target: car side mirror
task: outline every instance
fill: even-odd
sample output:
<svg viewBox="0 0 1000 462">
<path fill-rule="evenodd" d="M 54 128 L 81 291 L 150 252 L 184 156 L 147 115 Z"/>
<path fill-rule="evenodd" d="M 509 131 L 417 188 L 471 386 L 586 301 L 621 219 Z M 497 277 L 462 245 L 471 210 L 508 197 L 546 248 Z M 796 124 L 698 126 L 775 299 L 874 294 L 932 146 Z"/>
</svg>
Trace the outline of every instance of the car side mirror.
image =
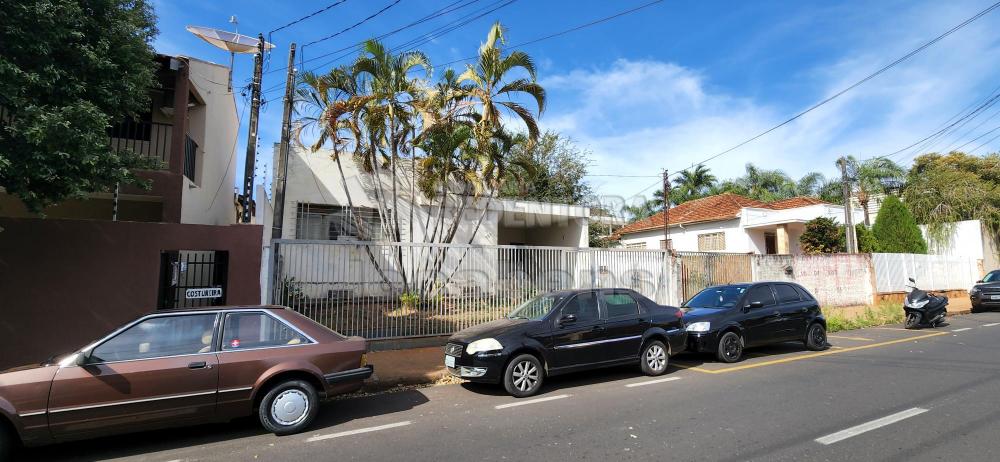
<svg viewBox="0 0 1000 462">
<path fill-rule="evenodd" d="M 75 365 L 82 367 L 86 365 L 89 361 L 90 357 L 90 351 L 82 351 L 77 354 L 75 361 Z"/>
<path fill-rule="evenodd" d="M 983 283 L 983 281 L 981 278 L 980 280 L 978 280 L 974 283 L 979 284 Z"/>
<path fill-rule="evenodd" d="M 559 319 L 559 324 L 562 325 L 571 324 L 576 322 L 578 318 L 574 315 L 572 314 L 568 314 L 563 316 Z"/>
<path fill-rule="evenodd" d="M 744 307 L 747 309 L 756 309 L 760 308 L 764 306 L 763 302 L 759 301 L 753 301 Z"/>
</svg>

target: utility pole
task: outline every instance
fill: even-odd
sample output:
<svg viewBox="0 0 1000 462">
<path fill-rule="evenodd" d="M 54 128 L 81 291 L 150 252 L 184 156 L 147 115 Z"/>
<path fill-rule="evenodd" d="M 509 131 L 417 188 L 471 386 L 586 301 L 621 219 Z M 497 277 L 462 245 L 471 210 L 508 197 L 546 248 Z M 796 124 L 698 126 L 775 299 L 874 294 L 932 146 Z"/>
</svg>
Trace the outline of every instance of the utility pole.
<svg viewBox="0 0 1000 462">
<path fill-rule="evenodd" d="M 276 171 L 273 214 L 272 225 L 272 239 L 281 239 L 282 233 L 288 159 L 290 149 L 291 123 L 291 113 L 293 105 L 293 92 L 295 85 L 295 72 L 294 63 L 296 47 L 296 43 L 291 43 L 289 53 L 284 101 L 281 137 L 277 162 Z"/>
<path fill-rule="evenodd" d="M 669 222 L 670 196 L 670 186 L 668 170 L 664 169 L 663 172 L 663 198 L 664 204 L 663 208 L 664 218 L 664 225 L 663 229 L 664 233 L 664 239 L 663 248 L 669 251 L 671 246 L 670 245 Z"/>
<path fill-rule="evenodd" d="M 844 202 L 845 218 L 846 247 L 847 253 L 857 253 L 858 249 L 856 241 L 856 231 L 854 226 L 851 199 L 851 185 L 847 170 L 847 158 L 841 157 L 837 162 L 841 170 L 842 176 L 842 190 Z"/>
<path fill-rule="evenodd" d="M 261 88 L 263 56 L 265 44 L 262 32 L 258 37 L 258 50 L 255 54 L 250 118 L 247 149 L 245 163 L 243 193 L 240 199 L 241 207 L 241 223 L 250 223 L 251 219 L 250 214 L 252 199 L 255 168 L 255 163 L 258 123 L 261 95 Z"/>
</svg>

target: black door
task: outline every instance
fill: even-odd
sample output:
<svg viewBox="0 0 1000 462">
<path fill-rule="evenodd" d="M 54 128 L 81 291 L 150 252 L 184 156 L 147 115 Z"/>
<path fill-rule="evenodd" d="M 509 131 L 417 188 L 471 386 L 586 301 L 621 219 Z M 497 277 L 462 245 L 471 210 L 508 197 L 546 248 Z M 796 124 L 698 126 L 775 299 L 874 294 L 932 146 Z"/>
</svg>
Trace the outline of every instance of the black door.
<svg viewBox="0 0 1000 462">
<path fill-rule="evenodd" d="M 777 283 L 773 285 L 782 316 L 779 335 L 786 339 L 795 339 L 804 338 L 806 334 L 807 324 L 809 317 L 809 306 L 812 302 L 803 300 L 799 293 L 792 285 Z"/>
<path fill-rule="evenodd" d="M 780 329 L 781 315 L 771 288 L 768 284 L 761 284 L 753 287 L 749 290 L 744 298 L 743 307 L 745 317 L 743 322 L 747 346 L 772 342 Z"/>
<path fill-rule="evenodd" d="M 157 308 L 162 309 L 215 306 L 221 306 L 226 304 L 228 269 L 228 251 L 215 251 L 173 250 L 161 252 L 161 259 Z"/>
<path fill-rule="evenodd" d="M 604 346 L 601 340 L 605 339 L 605 322 L 600 315 L 597 298 L 595 292 L 584 292 L 574 296 L 561 308 L 561 312 L 555 319 L 553 329 L 554 362 L 553 368 L 558 369 L 594 363 L 602 360 L 602 350 Z"/>
<path fill-rule="evenodd" d="M 645 320 L 641 315 L 638 303 L 628 292 L 622 291 L 606 290 L 601 292 L 601 299 L 607 320 L 606 325 L 607 330 L 605 351 L 606 360 L 618 360 L 637 357 L 641 346 L 642 336 L 649 323 L 648 315 Z"/>
</svg>

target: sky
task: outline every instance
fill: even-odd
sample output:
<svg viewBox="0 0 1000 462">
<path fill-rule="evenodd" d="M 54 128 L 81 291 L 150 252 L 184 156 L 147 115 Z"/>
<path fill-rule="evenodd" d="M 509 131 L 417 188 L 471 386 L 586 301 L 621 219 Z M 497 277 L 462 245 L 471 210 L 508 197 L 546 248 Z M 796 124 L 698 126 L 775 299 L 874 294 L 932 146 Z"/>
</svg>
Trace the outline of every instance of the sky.
<svg viewBox="0 0 1000 462">
<path fill-rule="evenodd" d="M 588 152 L 588 182 L 605 201 L 634 203 L 660 187 L 659 172 L 683 170 L 762 132 L 847 87 L 990 6 L 991 0 L 919 1 L 828 1 L 664 1 L 603 23 L 524 46 L 538 65 L 538 81 L 547 89 L 547 105 L 539 120 L 542 129 L 557 131 Z M 719 179 L 741 175 L 747 163 L 782 170 L 794 178 L 816 171 L 830 178 L 840 175 L 834 161 L 843 154 L 866 158 L 895 152 L 934 133 L 963 111 L 987 101 L 1000 87 L 1000 9 L 985 16 L 897 66 L 814 111 L 742 147 L 705 163 Z M 268 59 L 262 87 L 267 89 L 259 130 L 262 173 L 270 170 L 271 147 L 279 138 L 284 72 L 290 42 L 300 46 L 299 68 L 319 72 L 349 61 L 353 55 L 320 56 L 397 28 L 454 3 L 448 0 L 348 0 L 330 9 L 269 35 L 276 46 Z M 461 9 L 383 39 L 393 47 L 474 14 L 483 16 L 419 46 L 441 75 L 445 63 L 473 56 L 494 21 L 504 24 L 509 45 L 531 41 L 648 3 L 644 0 L 603 1 L 479 0 Z M 233 1 L 154 0 L 160 34 L 153 44 L 157 51 L 227 64 L 230 56 L 184 31 L 187 24 L 234 30 L 229 17 L 237 16 L 239 32 L 249 35 L 268 32 L 331 4 L 336 0 L 282 2 L 253 0 Z M 931 143 L 892 156 L 906 166 L 921 152 L 962 148 L 980 155 L 999 149 L 1000 106 L 990 106 Z M 251 80 L 253 57 L 244 54 L 235 61 L 234 86 L 243 87 Z M 385 12 L 338 37 L 302 47 L 302 45 L 345 29 L 387 6 Z M 248 117 L 243 117 L 235 155 L 242 173 Z M 238 112 L 243 113 L 244 97 L 237 93 Z"/>
</svg>

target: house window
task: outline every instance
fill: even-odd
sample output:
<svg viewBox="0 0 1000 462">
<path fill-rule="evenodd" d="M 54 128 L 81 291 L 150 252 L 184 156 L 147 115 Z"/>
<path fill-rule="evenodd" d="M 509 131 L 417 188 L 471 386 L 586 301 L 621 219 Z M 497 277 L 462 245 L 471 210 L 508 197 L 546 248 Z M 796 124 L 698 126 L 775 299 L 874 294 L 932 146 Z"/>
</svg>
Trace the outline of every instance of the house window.
<svg viewBox="0 0 1000 462">
<path fill-rule="evenodd" d="M 626 243 L 625 246 L 626 249 L 645 249 L 647 245 L 643 242 L 634 242 L 632 243 Z"/>
<path fill-rule="evenodd" d="M 673 249 L 672 240 L 673 239 L 669 239 L 665 240 L 661 239 L 659 242 L 660 247 L 658 248 L 663 249 Z"/>
<path fill-rule="evenodd" d="M 721 231 L 716 233 L 707 233 L 698 235 L 698 251 L 720 251 L 725 250 L 725 234 Z"/>
<path fill-rule="evenodd" d="M 356 240 L 375 241 L 384 239 L 381 220 L 377 210 L 372 208 L 349 207 L 319 204 L 304 204 L 300 203 L 297 208 L 296 227 L 296 239 L 334 240 Z"/>
</svg>

